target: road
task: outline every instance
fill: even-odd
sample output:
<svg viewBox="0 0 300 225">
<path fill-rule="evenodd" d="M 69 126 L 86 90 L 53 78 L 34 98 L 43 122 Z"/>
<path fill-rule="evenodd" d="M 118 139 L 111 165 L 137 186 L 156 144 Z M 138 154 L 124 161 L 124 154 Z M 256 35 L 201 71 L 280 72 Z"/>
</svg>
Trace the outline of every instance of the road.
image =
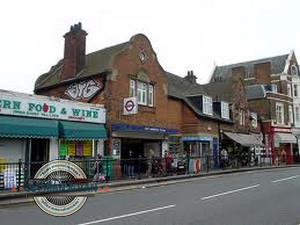
<svg viewBox="0 0 300 225">
<path fill-rule="evenodd" d="M 208 177 L 175 184 L 149 188 L 145 188 L 116 192 L 108 192 L 93 197 L 89 197 L 83 208 L 73 215 L 66 217 L 54 217 L 44 213 L 34 203 L 10 206 L 4 208 L 0 208 L 0 224 L 26 224 L 30 225 L 45 224 L 68 224 L 81 225 L 100 224 L 111 225 L 126 224 L 130 225 L 137 224 L 152 224 L 156 225 L 165 224 L 191 224 L 189 225 L 209 224 L 300 224 L 300 168 L 293 168 L 277 169 L 224 175 L 215 177 Z"/>
</svg>

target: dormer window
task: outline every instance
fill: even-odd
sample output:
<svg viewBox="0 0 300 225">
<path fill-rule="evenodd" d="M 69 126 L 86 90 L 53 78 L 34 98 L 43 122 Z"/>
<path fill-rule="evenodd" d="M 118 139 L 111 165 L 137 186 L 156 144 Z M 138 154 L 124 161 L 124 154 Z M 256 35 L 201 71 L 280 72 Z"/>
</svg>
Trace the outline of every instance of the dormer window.
<svg viewBox="0 0 300 225">
<path fill-rule="evenodd" d="M 203 113 L 207 115 L 213 115 L 212 106 L 212 98 L 208 96 L 203 96 Z"/>
<path fill-rule="evenodd" d="M 229 119 L 229 104 L 226 102 L 221 102 L 221 117 L 227 119 Z"/>
</svg>

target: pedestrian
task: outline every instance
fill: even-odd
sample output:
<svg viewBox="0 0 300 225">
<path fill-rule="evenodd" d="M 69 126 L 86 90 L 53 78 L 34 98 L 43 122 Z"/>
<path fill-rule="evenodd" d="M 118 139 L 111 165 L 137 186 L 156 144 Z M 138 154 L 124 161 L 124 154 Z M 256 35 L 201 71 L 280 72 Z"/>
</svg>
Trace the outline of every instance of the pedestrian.
<svg viewBox="0 0 300 225">
<path fill-rule="evenodd" d="M 226 150 L 226 149 L 223 148 L 221 152 L 221 166 L 223 170 L 226 168 L 228 159 L 228 154 Z"/>
<path fill-rule="evenodd" d="M 172 170 L 172 161 L 173 163 L 172 155 L 168 152 L 167 151 L 166 158 L 166 162 L 167 174 L 170 174 Z"/>
<path fill-rule="evenodd" d="M 98 153 L 95 159 L 95 163 L 93 169 L 94 167 L 94 181 L 97 182 L 99 181 L 100 182 L 104 181 L 105 179 L 103 175 L 103 169 L 102 156 L 99 154 Z"/>
<path fill-rule="evenodd" d="M 131 178 L 135 177 L 134 176 L 134 164 L 133 153 L 130 149 L 129 154 L 128 164 L 127 171 L 127 175 Z"/>
<path fill-rule="evenodd" d="M 150 177 L 152 173 L 152 169 L 153 161 L 154 151 L 151 149 L 149 149 L 148 154 L 148 160 L 147 158 L 148 162 L 147 175 L 149 177 Z"/>
</svg>

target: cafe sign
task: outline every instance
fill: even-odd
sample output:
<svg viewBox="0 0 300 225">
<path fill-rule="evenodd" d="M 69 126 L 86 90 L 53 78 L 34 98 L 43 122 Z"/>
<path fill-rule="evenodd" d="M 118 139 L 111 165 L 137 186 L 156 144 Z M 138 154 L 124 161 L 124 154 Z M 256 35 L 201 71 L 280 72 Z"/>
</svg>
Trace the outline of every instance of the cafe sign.
<svg viewBox="0 0 300 225">
<path fill-rule="evenodd" d="M 5 91 L 0 91 L 0 114 L 18 116 L 30 117 L 43 118 L 63 120 L 78 121 L 88 122 L 95 123 L 105 123 L 105 108 L 99 105 L 77 102 L 55 98 L 35 95 L 22 94 Z"/>
</svg>

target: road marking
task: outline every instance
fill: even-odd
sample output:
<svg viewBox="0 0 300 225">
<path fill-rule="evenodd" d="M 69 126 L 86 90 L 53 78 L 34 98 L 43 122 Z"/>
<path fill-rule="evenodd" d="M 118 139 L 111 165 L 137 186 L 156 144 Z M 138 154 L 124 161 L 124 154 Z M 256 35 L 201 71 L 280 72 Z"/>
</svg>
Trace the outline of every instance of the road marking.
<svg viewBox="0 0 300 225">
<path fill-rule="evenodd" d="M 271 182 L 275 183 L 288 180 L 294 179 L 298 177 L 300 177 L 300 175 L 296 175 L 294 176 L 288 177 L 281 179 L 273 181 Z"/>
<path fill-rule="evenodd" d="M 258 184 L 256 185 L 250 186 L 243 188 L 238 189 L 225 192 L 214 195 L 201 198 L 201 200 L 205 200 L 221 196 L 234 193 L 250 189 L 256 188 L 260 186 L 260 184 Z"/>
<path fill-rule="evenodd" d="M 136 212 L 122 215 L 114 217 L 99 220 L 83 223 L 77 225 L 88 225 L 92 224 L 101 223 L 105 222 L 119 219 L 123 218 L 130 217 L 134 216 L 148 213 L 162 210 L 166 209 L 173 208 L 177 205 L 175 204 L 171 205 L 169 205 L 152 209 L 147 210 L 143 211 Z"/>
<path fill-rule="evenodd" d="M 254 171 L 249 171 L 245 173 L 250 174 L 255 173 L 255 171 Z"/>
</svg>

